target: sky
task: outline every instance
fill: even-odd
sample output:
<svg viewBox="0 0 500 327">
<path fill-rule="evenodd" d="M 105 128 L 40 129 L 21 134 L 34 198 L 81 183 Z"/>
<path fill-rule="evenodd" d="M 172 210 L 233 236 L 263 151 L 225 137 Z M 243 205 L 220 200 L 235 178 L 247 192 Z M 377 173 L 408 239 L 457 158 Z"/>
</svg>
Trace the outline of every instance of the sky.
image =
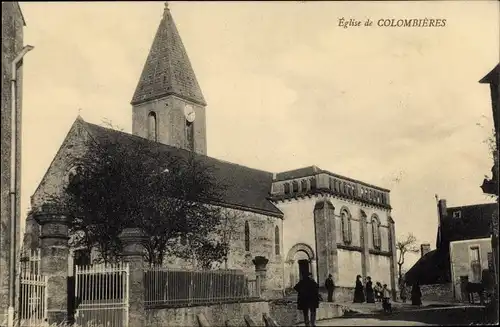
<svg viewBox="0 0 500 327">
<path fill-rule="evenodd" d="M 278 172 L 311 165 L 391 190 L 392 213 L 399 237 L 413 232 L 420 243 L 429 243 L 435 248 L 437 217 L 435 193 L 453 206 L 493 202 L 480 189 L 484 176 L 491 173 L 492 159 L 486 142 L 493 128 L 489 86 L 477 82 L 499 62 L 499 23 L 500 3 L 494 1 L 378 2 L 169 2 L 170 9 L 207 102 L 207 139 L 209 156 L 272 172 Z M 29 209 L 29 201 L 78 114 L 86 121 L 99 124 L 106 120 L 131 133 L 132 114 L 130 102 L 163 12 L 163 2 L 138 2 L 44 2 L 20 3 L 26 22 L 23 41 L 36 47 L 24 58 L 22 166 L 22 220 Z M 446 19 L 446 27 L 412 28 L 376 27 L 378 19 L 410 19 Z M 339 27 L 339 18 L 374 21 L 374 27 Z M 407 259 L 408 268 L 418 259 L 416 255 Z"/>
</svg>

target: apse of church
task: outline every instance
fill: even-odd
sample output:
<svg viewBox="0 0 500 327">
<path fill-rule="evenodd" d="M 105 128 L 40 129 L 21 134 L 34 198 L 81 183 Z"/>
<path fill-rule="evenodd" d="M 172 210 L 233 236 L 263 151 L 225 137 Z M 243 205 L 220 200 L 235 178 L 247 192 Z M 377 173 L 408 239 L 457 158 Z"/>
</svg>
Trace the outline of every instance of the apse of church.
<svg viewBox="0 0 500 327">
<path fill-rule="evenodd" d="M 283 232 L 283 247 L 285 272 L 284 279 L 285 288 L 291 288 L 306 272 L 311 272 L 321 286 L 329 274 L 333 274 L 338 290 L 338 298 L 350 297 L 356 275 L 369 276 L 375 281 L 386 283 L 391 289 L 396 290 L 396 268 L 394 236 L 394 223 L 390 215 L 391 210 L 388 190 L 334 174 L 314 166 L 297 170 L 276 174 L 272 190 L 272 199 L 280 210 L 284 213 Z"/>
</svg>

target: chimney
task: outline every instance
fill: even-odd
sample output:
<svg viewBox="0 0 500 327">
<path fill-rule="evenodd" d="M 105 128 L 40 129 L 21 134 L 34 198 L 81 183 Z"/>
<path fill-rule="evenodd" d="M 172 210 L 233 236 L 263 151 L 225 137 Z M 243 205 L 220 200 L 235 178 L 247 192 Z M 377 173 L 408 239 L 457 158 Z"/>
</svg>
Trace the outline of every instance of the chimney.
<svg viewBox="0 0 500 327">
<path fill-rule="evenodd" d="M 422 257 L 426 254 L 431 251 L 431 249 L 430 244 L 426 243 L 427 244 L 421 244 L 420 249 L 421 247 L 421 257 Z"/>
<path fill-rule="evenodd" d="M 439 218 L 441 219 L 447 216 L 447 209 L 446 200 L 444 199 L 440 199 L 442 200 L 439 200 L 438 204 Z"/>
</svg>

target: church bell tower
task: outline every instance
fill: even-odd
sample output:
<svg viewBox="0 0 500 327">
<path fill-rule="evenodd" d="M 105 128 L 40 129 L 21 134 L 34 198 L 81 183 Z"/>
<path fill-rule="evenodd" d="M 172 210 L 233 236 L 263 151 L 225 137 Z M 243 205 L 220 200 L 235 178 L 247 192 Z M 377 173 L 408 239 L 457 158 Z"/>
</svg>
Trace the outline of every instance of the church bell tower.
<svg viewBox="0 0 500 327">
<path fill-rule="evenodd" d="M 131 102 L 133 109 L 133 120 L 132 133 L 136 135 L 150 140 L 203 154 L 207 153 L 205 111 L 206 103 L 187 54 L 166 2 L 164 12 L 137 86 Z"/>
</svg>

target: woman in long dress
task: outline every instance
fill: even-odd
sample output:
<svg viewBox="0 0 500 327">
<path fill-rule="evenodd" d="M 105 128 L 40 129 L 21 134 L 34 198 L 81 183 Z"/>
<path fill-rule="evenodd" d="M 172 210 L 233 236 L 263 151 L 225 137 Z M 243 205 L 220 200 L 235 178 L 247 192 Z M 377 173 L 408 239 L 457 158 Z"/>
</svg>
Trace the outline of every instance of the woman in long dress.
<svg viewBox="0 0 500 327">
<path fill-rule="evenodd" d="M 366 291 L 366 302 L 369 303 L 375 303 L 375 299 L 373 285 L 371 279 L 372 278 L 368 276 L 367 279 L 365 291 Z"/>
<path fill-rule="evenodd" d="M 363 284 L 360 275 L 357 275 L 355 285 L 354 298 L 353 303 L 361 303 L 365 302 L 365 297 L 363 289 Z"/>
<path fill-rule="evenodd" d="M 418 283 L 415 283 L 412 288 L 411 293 L 411 297 L 412 305 L 422 305 L 421 297 L 422 297 L 421 291 L 419 286 Z"/>
</svg>

